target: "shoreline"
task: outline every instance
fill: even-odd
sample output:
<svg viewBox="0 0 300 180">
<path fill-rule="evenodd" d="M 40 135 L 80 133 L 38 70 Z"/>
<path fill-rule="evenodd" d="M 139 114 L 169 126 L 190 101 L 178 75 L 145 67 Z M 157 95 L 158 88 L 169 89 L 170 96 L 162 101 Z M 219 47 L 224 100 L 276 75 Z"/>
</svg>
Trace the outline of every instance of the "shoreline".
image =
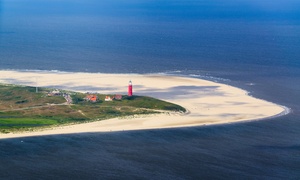
<svg viewBox="0 0 300 180">
<path fill-rule="evenodd" d="M 171 113 L 172 115 L 163 114 L 140 117 L 128 118 L 123 117 L 106 120 L 56 127 L 39 131 L 27 132 L 4 134 L 0 134 L 0 139 L 61 134 L 120 131 L 171 128 L 202 126 L 233 123 L 274 118 L 288 114 L 291 110 L 287 107 L 250 96 L 247 91 L 229 85 L 196 78 L 161 74 L 115 74 L 70 72 L 42 71 L 22 71 L 0 70 L 0 82 L 2 83 L 56 88 L 81 92 L 98 92 L 104 94 L 110 94 L 114 93 L 127 94 L 127 84 L 129 80 L 133 81 L 134 94 L 153 97 L 177 104 L 185 108 L 188 112 L 183 115 L 179 115 L 175 113 Z"/>
</svg>

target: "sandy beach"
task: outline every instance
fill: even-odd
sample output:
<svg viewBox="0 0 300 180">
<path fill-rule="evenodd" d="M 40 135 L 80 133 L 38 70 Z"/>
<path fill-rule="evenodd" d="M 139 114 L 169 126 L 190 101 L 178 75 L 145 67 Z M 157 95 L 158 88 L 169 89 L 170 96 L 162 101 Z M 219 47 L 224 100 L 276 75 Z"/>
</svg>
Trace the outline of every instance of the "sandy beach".
<svg viewBox="0 0 300 180">
<path fill-rule="evenodd" d="M 127 94 L 127 86 L 130 79 L 133 83 L 133 93 L 136 95 L 150 96 L 181 105 L 188 110 L 188 113 L 181 114 L 179 113 L 167 113 L 155 115 L 147 115 L 122 118 L 117 118 L 89 123 L 72 125 L 58 127 L 41 131 L 10 134 L 0 134 L 0 138 L 8 138 L 34 136 L 75 133 L 116 131 L 150 129 L 180 127 L 196 126 L 239 122 L 244 121 L 256 120 L 278 115 L 288 113 L 287 109 L 279 105 L 249 96 L 246 91 L 232 86 L 194 78 L 180 77 L 152 74 L 143 75 L 135 74 L 111 74 L 89 73 L 44 72 L 30 72 L 8 71 L 0 71 L 0 83 L 26 85 L 44 87 L 50 87 L 81 92 L 97 92 L 103 94 Z"/>
</svg>

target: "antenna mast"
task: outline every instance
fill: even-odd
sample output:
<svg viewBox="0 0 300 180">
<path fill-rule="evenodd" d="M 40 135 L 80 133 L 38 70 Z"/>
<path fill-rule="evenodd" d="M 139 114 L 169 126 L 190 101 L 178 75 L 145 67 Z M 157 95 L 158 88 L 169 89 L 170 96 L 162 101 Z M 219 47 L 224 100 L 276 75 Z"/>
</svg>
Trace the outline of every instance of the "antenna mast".
<svg viewBox="0 0 300 180">
<path fill-rule="evenodd" d="M 36 93 L 38 93 L 38 87 L 37 82 L 37 78 L 35 78 L 36 82 Z"/>
</svg>

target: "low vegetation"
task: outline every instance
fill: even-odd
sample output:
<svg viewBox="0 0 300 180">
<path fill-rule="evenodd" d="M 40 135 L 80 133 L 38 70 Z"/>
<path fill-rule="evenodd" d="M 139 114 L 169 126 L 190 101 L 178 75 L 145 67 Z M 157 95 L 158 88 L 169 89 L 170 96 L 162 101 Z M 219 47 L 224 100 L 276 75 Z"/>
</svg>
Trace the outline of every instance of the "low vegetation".
<svg viewBox="0 0 300 180">
<path fill-rule="evenodd" d="M 26 131 L 33 130 L 37 128 L 61 125 L 63 124 L 80 123 L 91 121 L 107 119 L 117 117 L 134 115 L 159 113 L 162 111 L 186 111 L 183 107 L 167 102 L 149 97 L 139 96 L 123 96 L 121 100 L 117 100 L 106 102 L 104 100 L 107 95 L 97 94 L 98 99 L 95 103 L 85 100 L 86 94 L 64 91 L 60 91 L 62 95 L 56 95 L 50 96 L 47 94 L 53 90 L 41 87 L 37 93 L 35 87 L 8 85 L 0 85 L 0 133 L 7 133 L 15 131 Z M 63 95 L 64 94 L 70 94 L 72 100 L 72 104 L 67 103 Z"/>
</svg>

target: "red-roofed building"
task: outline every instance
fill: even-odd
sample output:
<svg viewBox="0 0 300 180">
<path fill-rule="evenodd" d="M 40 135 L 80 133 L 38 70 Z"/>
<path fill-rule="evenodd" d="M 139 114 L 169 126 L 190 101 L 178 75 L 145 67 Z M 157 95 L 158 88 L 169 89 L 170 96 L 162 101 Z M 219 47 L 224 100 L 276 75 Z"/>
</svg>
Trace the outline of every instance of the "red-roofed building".
<svg viewBox="0 0 300 180">
<path fill-rule="evenodd" d="M 87 95 L 85 99 L 88 101 L 92 102 L 96 102 L 98 98 L 96 95 Z"/>
<path fill-rule="evenodd" d="M 118 100 L 122 100 L 122 95 L 118 94 L 117 93 L 114 97 L 114 99 Z"/>
</svg>

